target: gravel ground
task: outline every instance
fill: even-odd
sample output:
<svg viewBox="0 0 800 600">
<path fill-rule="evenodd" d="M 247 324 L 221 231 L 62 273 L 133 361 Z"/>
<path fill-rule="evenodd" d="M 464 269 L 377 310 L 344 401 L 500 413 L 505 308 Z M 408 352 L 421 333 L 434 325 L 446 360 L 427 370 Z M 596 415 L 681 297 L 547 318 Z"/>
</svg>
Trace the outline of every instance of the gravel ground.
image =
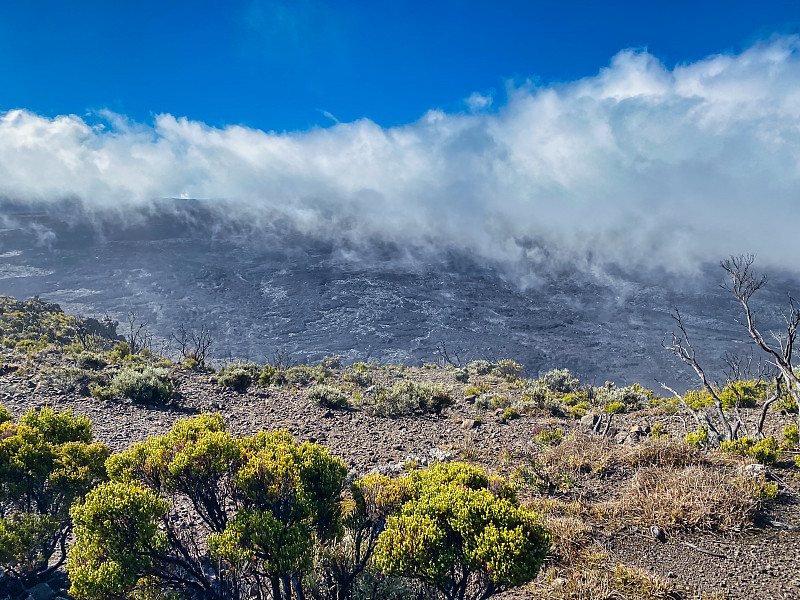
<svg viewBox="0 0 800 600">
<path fill-rule="evenodd" d="M 266 389 L 252 384 L 245 394 L 219 388 L 210 375 L 178 370 L 182 398 L 174 407 L 158 408 L 114 402 L 101 402 L 74 392 L 56 393 L 26 376 L 10 373 L 0 376 L 0 403 L 17 416 L 34 407 L 51 406 L 59 410 L 68 408 L 93 420 L 95 437 L 117 452 L 152 435 L 165 434 L 177 420 L 204 411 L 222 413 L 233 434 L 248 435 L 262 429 L 286 428 L 296 439 L 322 443 L 360 474 L 412 459 L 423 463 L 434 456 L 472 459 L 491 469 L 506 470 L 511 456 L 529 456 L 536 448 L 532 435 L 557 421 L 545 416 L 525 416 L 505 423 L 493 410 L 483 416 L 483 425 L 466 428 L 477 415 L 475 407 L 462 396 L 449 373 L 440 369 L 406 371 L 414 378 L 445 382 L 456 389 L 457 404 L 441 416 L 419 415 L 396 418 L 373 417 L 358 409 L 325 409 L 308 400 L 303 390 Z M 672 534 L 662 543 L 635 531 L 616 532 L 601 539 L 614 560 L 639 566 L 672 582 L 678 598 L 704 597 L 737 599 L 776 598 L 800 598 L 800 531 L 767 526 L 754 526 L 732 536 L 706 533 Z M 800 526 L 800 486 L 792 474 L 798 471 L 787 469 L 775 472 L 781 480 L 782 494 L 766 516 L 770 520 Z M 644 419 L 652 424 L 659 417 L 639 415 L 630 421 L 621 416 L 615 428 L 623 432 Z M 525 588 L 506 594 L 506 598 L 529 598 Z M 576 421 L 558 421 L 562 427 L 576 426 Z M 612 478 L 603 485 L 619 485 Z"/>
</svg>

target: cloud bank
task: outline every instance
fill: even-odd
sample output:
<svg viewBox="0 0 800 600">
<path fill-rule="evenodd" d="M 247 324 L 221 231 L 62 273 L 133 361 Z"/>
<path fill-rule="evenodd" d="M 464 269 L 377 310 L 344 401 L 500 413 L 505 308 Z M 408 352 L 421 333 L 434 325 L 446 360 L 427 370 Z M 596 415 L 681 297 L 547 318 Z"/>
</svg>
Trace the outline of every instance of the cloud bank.
<svg viewBox="0 0 800 600">
<path fill-rule="evenodd" d="M 0 196 L 36 204 L 75 198 L 92 210 L 139 211 L 157 198 L 208 198 L 225 215 L 236 215 L 266 228 L 280 220 L 306 234 L 358 243 L 375 240 L 435 249 L 454 249 L 510 264 L 533 264 L 558 253 L 573 260 L 682 269 L 744 250 L 758 253 L 760 263 L 796 269 L 800 246 L 797 225 L 800 206 L 800 38 L 778 36 L 736 55 L 722 54 L 669 69 L 645 51 L 623 50 L 595 76 L 556 85 L 508 84 L 505 101 L 475 93 L 464 99 L 468 112 L 454 114 L 432 109 L 416 122 L 386 129 L 367 119 L 299 132 L 275 133 L 239 126 L 218 128 L 163 113 L 150 125 L 130 122 L 123 116 L 104 112 L 101 125 L 74 115 L 47 118 L 21 109 L 0 115 Z"/>
</svg>

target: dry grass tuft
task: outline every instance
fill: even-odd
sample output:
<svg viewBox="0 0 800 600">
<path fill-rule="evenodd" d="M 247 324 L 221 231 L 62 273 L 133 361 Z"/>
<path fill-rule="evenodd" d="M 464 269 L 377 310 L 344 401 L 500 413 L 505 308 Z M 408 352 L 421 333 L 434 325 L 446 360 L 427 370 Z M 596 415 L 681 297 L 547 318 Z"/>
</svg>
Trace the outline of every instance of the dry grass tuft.
<svg viewBox="0 0 800 600">
<path fill-rule="evenodd" d="M 682 467 L 691 465 L 714 464 L 720 464 L 728 461 L 708 454 L 696 447 L 688 445 L 683 439 L 669 438 L 647 440 L 643 443 L 630 446 L 620 446 L 618 452 L 620 459 L 630 467 Z"/>
<path fill-rule="evenodd" d="M 582 434 L 574 432 L 563 440 L 561 444 L 546 449 L 538 458 L 540 462 L 549 472 L 570 471 L 576 474 L 585 473 L 602 474 L 606 472 L 614 465 L 615 450 L 619 447 L 607 439 L 599 436 Z"/>
<path fill-rule="evenodd" d="M 625 516 L 642 525 L 658 525 L 667 530 L 689 530 L 730 531 L 742 528 L 759 505 L 759 499 L 736 483 L 725 470 L 702 465 L 691 465 L 680 468 L 642 468 L 634 476 L 622 494 L 620 508 Z"/>
<path fill-rule="evenodd" d="M 664 600 L 674 597 L 672 586 L 665 580 L 638 568 L 614 561 L 599 544 L 593 544 L 585 549 L 576 559 L 575 563 L 567 568 L 552 567 L 540 576 L 528 590 L 534 599 L 575 600 L 606 600 L 617 599 L 640 600 Z"/>
</svg>

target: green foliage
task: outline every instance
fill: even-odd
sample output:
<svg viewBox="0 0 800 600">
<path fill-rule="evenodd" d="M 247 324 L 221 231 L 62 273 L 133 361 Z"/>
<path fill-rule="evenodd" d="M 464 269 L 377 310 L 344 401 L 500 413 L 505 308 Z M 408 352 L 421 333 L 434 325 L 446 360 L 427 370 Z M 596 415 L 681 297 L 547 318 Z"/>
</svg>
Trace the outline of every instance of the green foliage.
<svg viewBox="0 0 800 600">
<path fill-rule="evenodd" d="M 606 413 L 611 414 L 622 414 L 627 412 L 627 407 L 625 403 L 617 401 L 612 401 L 607 403 L 604 409 Z"/>
<path fill-rule="evenodd" d="M 564 431 L 560 428 L 553 429 L 545 429 L 533 438 L 537 443 L 543 446 L 557 446 L 563 442 L 564 436 Z"/>
<path fill-rule="evenodd" d="M 107 363 L 102 356 L 94 352 L 88 351 L 82 351 L 77 357 L 77 364 L 82 369 L 100 370 L 107 366 Z"/>
<path fill-rule="evenodd" d="M 15 424 L 5 409 L 0 409 L 0 565 L 13 581 L 29 587 L 53 573 L 65 560 L 64 547 L 72 529 L 69 508 L 73 501 L 81 498 L 94 486 L 105 478 L 104 463 L 110 452 L 103 444 L 91 443 L 92 435 L 89 419 L 76 416 L 69 411 L 59 413 L 49 408 L 27 412 Z"/>
<path fill-rule="evenodd" d="M 149 572 L 153 566 L 153 556 L 165 543 L 158 531 L 158 523 L 167 513 L 170 503 L 150 490 L 146 489 L 135 483 L 110 482 L 101 485 L 90 492 L 83 503 L 75 505 L 71 512 L 75 525 L 75 542 L 70 549 L 67 567 L 71 582 L 70 594 L 77 598 L 97 600 L 110 600 L 127 596 L 127 592 L 135 587 L 143 573 Z"/>
<path fill-rule="evenodd" d="M 418 384 L 411 381 L 401 381 L 394 385 L 391 390 L 381 390 L 371 404 L 365 405 L 365 409 L 372 414 L 382 416 L 398 416 L 403 414 L 424 413 L 440 414 L 443 409 L 452 405 L 454 401 L 451 395 L 451 390 L 443 386 L 434 384 Z"/>
<path fill-rule="evenodd" d="M 456 381 L 462 383 L 467 383 L 469 379 L 469 370 L 466 368 L 456 368 L 453 372 L 453 376 Z"/>
<path fill-rule="evenodd" d="M 166 436 L 154 437 L 108 459 L 107 468 L 113 483 L 76 509 L 77 541 L 68 566 L 76 599 L 122 597 L 143 579 L 167 592 L 191 595 L 198 589 L 218 589 L 224 598 L 246 598 L 250 592 L 260 597 L 278 589 L 277 600 L 288 600 L 292 592 L 285 582 L 302 587 L 302 577 L 312 568 L 315 549 L 342 535 L 341 492 L 346 471 L 344 464 L 315 443 L 298 445 L 286 431 L 262 432 L 247 438 L 231 437 L 219 415 L 204 415 L 178 422 Z M 97 528 L 97 516 L 101 514 L 105 522 L 123 524 L 124 536 Z M 121 502 L 120 494 L 134 494 L 133 504 Z M 177 518 L 179 507 L 191 509 L 184 519 Z"/>
<path fill-rule="evenodd" d="M 705 390 L 688 390 L 683 396 L 684 401 L 693 411 L 698 411 L 714 404 L 713 396 Z"/>
<path fill-rule="evenodd" d="M 80 339 L 81 347 L 92 345 L 107 346 L 111 340 L 116 338 L 116 323 L 109 321 L 100 322 L 95 319 L 83 319 L 65 315 L 58 305 L 45 302 L 36 297 L 26 301 L 20 301 L 8 296 L 0 295 L 0 337 L 5 347 L 16 347 L 21 350 L 40 350 L 51 344 L 64 347 Z"/>
<path fill-rule="evenodd" d="M 758 406 L 759 402 L 769 390 L 769 386 L 766 382 L 759 380 L 743 380 L 730 383 L 719 393 L 719 395 L 723 409 L 728 410 L 737 405 L 742 408 L 753 408 Z"/>
<path fill-rule="evenodd" d="M 790 424 L 784 428 L 783 432 L 784 438 L 783 447 L 789 450 L 793 449 L 797 447 L 800 440 L 800 436 L 798 433 L 798 426 L 795 424 Z"/>
<path fill-rule="evenodd" d="M 444 598 L 486 598 L 509 587 L 523 584 L 534 578 L 543 562 L 550 545 L 550 535 L 540 524 L 536 514 L 519 506 L 511 489 L 502 484 L 495 494 L 490 491 L 491 481 L 477 468 L 457 463 L 436 465 L 428 471 L 415 472 L 409 477 L 413 490 L 413 498 L 406 502 L 398 514 L 388 518 L 386 528 L 379 536 L 374 555 L 374 564 L 384 572 L 413 578 L 437 589 Z"/>
<path fill-rule="evenodd" d="M 329 408 L 343 408 L 348 406 L 349 402 L 348 396 L 340 389 L 336 387 L 328 385 L 316 385 L 309 389 L 307 393 L 308 397 L 321 406 Z"/>
<path fill-rule="evenodd" d="M 551 392 L 556 393 L 565 394 L 577 392 L 580 386 L 579 380 L 571 374 L 568 369 L 554 369 L 549 371 L 542 377 L 541 381 Z"/>
<path fill-rule="evenodd" d="M 734 440 L 721 442 L 720 448 L 722 452 L 727 454 L 751 457 L 759 463 L 767 465 L 775 463 L 780 453 L 780 448 L 774 437 L 771 436 L 757 441 L 750 437 L 744 437 Z"/>
<path fill-rule="evenodd" d="M 662 423 L 655 423 L 651 429 L 650 436 L 653 439 L 660 439 L 669 437 L 668 433 L 664 432 L 664 427 Z"/>
<path fill-rule="evenodd" d="M 495 363 L 487 360 L 477 360 L 469 363 L 467 367 L 469 371 L 473 372 L 477 375 L 487 375 L 491 373 L 495 366 Z"/>
<path fill-rule="evenodd" d="M 508 377 L 517 378 L 522 374 L 523 366 L 510 359 L 500 359 L 495 363 L 491 373 L 497 377 L 503 378 Z"/>
<path fill-rule="evenodd" d="M 708 443 L 708 427 L 704 426 L 699 426 L 696 433 L 690 433 L 686 435 L 686 442 L 691 446 L 699 448 L 705 448 Z"/>
<path fill-rule="evenodd" d="M 232 363 L 222 367 L 219 371 L 216 378 L 218 383 L 221 387 L 233 389 L 238 392 L 245 392 L 255 378 L 260 376 L 258 366 L 252 363 L 246 364 L 236 363 Z"/>
<path fill-rule="evenodd" d="M 512 407 L 507 407 L 501 416 L 505 420 L 512 420 L 517 418 L 520 416 L 516 409 Z"/>
<path fill-rule="evenodd" d="M 169 375 L 168 369 L 149 367 L 140 370 L 129 367 L 122 368 L 113 378 L 110 385 L 110 391 L 115 395 L 126 397 L 136 403 L 145 404 L 163 404 L 168 402 L 176 396 L 174 379 Z"/>
</svg>

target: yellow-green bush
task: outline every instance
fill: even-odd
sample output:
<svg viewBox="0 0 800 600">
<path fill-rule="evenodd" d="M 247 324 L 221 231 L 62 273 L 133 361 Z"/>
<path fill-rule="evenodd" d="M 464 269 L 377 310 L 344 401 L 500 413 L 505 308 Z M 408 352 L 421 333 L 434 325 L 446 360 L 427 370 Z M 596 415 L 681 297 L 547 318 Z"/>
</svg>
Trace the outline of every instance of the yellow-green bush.
<svg viewBox="0 0 800 600">
<path fill-rule="evenodd" d="M 750 457 L 762 464 L 774 464 L 780 453 L 780 448 L 774 437 L 771 436 L 757 441 L 750 437 L 744 437 L 730 441 L 723 441 L 720 446 L 722 452 L 728 454 Z"/>
<path fill-rule="evenodd" d="M 8 411 L 0 406 L 0 565 L 8 577 L 4 589 L 16 596 L 21 590 L 49 577 L 62 565 L 66 557 L 64 548 L 72 530 L 69 508 L 73 501 L 81 498 L 94 486 L 105 478 L 104 463 L 110 452 L 104 445 L 92 442 L 92 428 L 88 418 L 75 416 L 69 411 L 59 413 L 49 408 L 27 412 L 15 424 Z"/>
<path fill-rule="evenodd" d="M 446 598 L 484 598 L 532 580 L 538 572 L 550 546 L 550 534 L 541 525 L 537 514 L 519 506 L 512 490 L 504 485 L 496 486 L 494 494 L 490 489 L 493 484 L 479 469 L 456 463 L 448 465 L 436 465 L 428 471 L 412 473 L 413 498 L 404 504 L 398 515 L 389 517 L 385 530 L 380 534 L 374 554 L 374 565 L 386 573 L 410 577 L 436 589 Z"/>
<path fill-rule="evenodd" d="M 166 592 L 191 595 L 198 589 L 225 590 L 224 598 L 249 598 L 251 592 L 262 597 L 277 590 L 276 600 L 290 600 L 293 588 L 302 590 L 304 574 L 311 569 L 316 545 L 333 541 L 341 535 L 341 493 L 346 471 L 343 463 L 317 444 L 297 444 L 286 431 L 262 432 L 242 439 L 229 435 L 220 416 L 202 415 L 178 422 L 167 435 L 152 438 L 108 459 L 107 467 L 112 483 L 98 489 L 72 510 L 76 523 L 76 541 L 70 552 L 68 568 L 72 584 L 71 592 L 76 598 L 98 600 L 126 597 L 143 577 Z M 190 509 L 186 519 L 176 518 L 180 509 Z"/>
</svg>

